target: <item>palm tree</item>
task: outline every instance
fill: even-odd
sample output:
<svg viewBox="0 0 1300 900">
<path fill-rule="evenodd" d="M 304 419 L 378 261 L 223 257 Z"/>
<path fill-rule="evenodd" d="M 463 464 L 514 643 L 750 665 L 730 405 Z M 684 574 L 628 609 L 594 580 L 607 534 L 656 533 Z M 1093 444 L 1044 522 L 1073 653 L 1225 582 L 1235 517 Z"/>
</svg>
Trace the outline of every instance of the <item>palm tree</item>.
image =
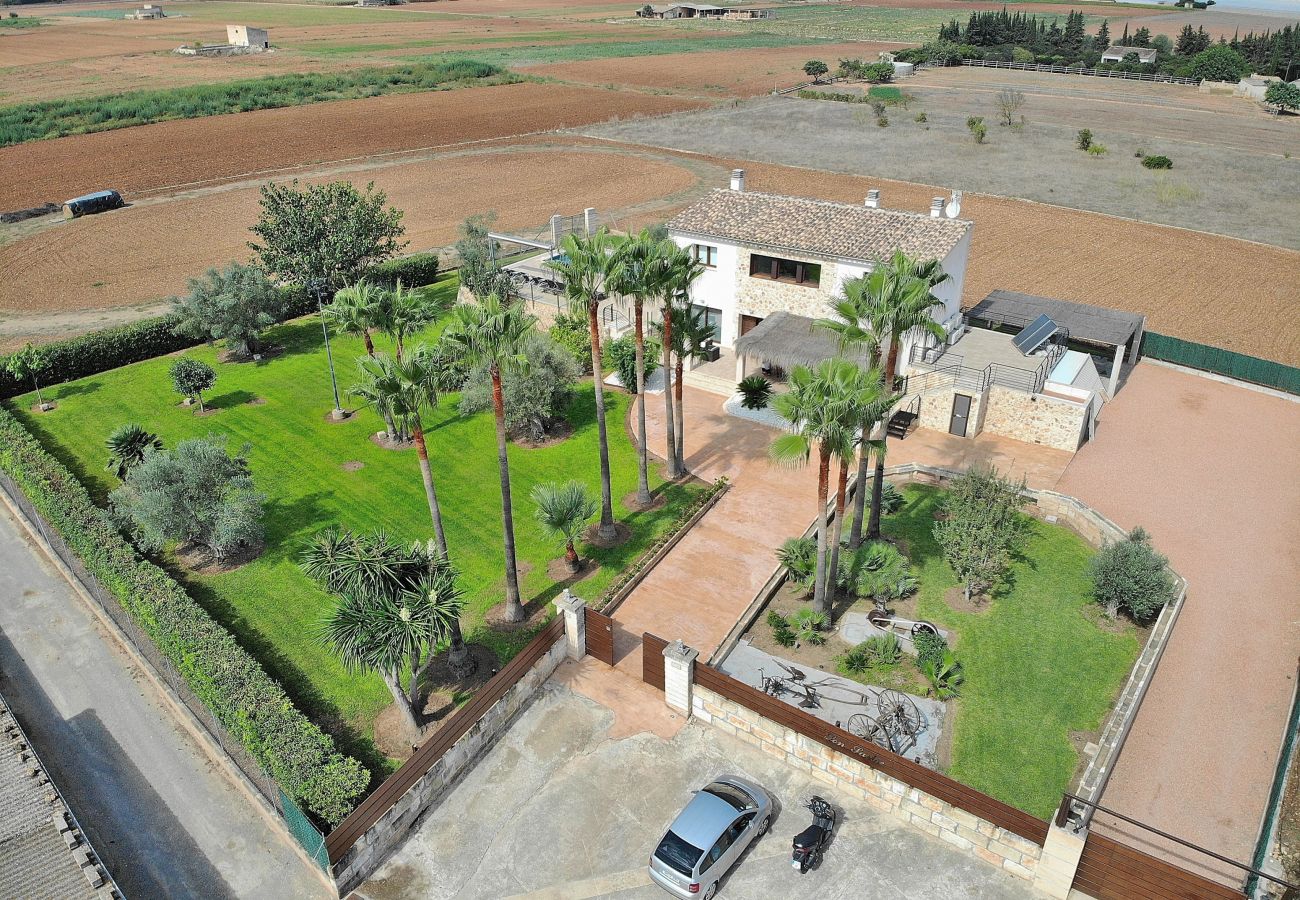
<svg viewBox="0 0 1300 900">
<path fill-rule="evenodd" d="M 663 366 L 665 374 L 665 420 L 667 444 L 666 476 L 671 480 L 681 476 L 684 470 L 684 461 L 681 449 L 683 443 L 677 435 L 679 418 L 675 413 L 675 405 L 680 405 L 681 389 L 677 390 L 675 399 L 671 363 L 671 347 L 675 341 L 673 333 L 673 310 L 688 306 L 691 283 L 703 272 L 704 266 L 685 248 L 680 247 L 666 238 L 661 244 L 654 281 L 662 304 L 661 317 L 663 332 Z"/>
<path fill-rule="evenodd" d="M 388 306 L 383 317 L 386 333 L 394 340 L 396 360 L 401 361 L 404 355 L 404 346 L 406 338 L 420 332 L 434 322 L 444 310 L 442 306 L 428 297 L 424 291 L 405 289 L 399 280 L 394 291 L 390 292 Z"/>
<path fill-rule="evenodd" d="M 383 678 L 412 733 L 419 733 L 421 701 L 419 681 L 435 658 L 439 644 L 447 639 L 463 605 L 463 592 L 457 583 L 455 570 L 446 565 L 435 572 L 428 573 L 415 584 L 395 595 L 387 593 L 344 594 L 322 629 L 325 642 L 331 646 L 349 670 L 375 670 Z M 409 672 L 409 684 L 404 691 L 402 684 L 403 669 Z"/>
<path fill-rule="evenodd" d="M 607 286 L 611 292 L 633 297 L 634 311 L 634 331 L 638 441 L 638 479 L 637 502 L 646 506 L 652 501 L 648 475 L 648 445 L 646 432 L 644 334 L 644 302 L 656 289 L 653 280 L 656 273 L 655 257 L 660 242 L 648 228 L 638 235 L 620 242 L 613 255 Z"/>
<path fill-rule="evenodd" d="M 893 257 L 881 266 L 887 270 L 890 288 L 882 299 L 882 337 L 889 339 L 885 369 L 887 390 L 892 396 L 903 335 L 914 329 L 926 332 L 942 341 L 947 333 L 933 318 L 933 309 L 944 306 L 944 301 L 934 295 L 933 288 L 951 279 L 938 260 L 914 260 L 897 250 Z M 870 517 L 867 530 L 868 540 L 880 539 L 881 534 L 881 508 L 887 439 L 887 432 L 882 430 L 879 435 L 880 449 L 876 454 Z"/>
<path fill-rule="evenodd" d="M 537 484 L 530 495 L 537 507 L 535 517 L 547 533 L 563 541 L 565 545 L 565 559 L 570 573 L 577 573 L 580 568 L 580 560 L 575 548 L 575 541 L 585 525 L 597 513 L 597 505 L 582 482 L 572 480 L 564 484 Z"/>
<path fill-rule="evenodd" d="M 601 480 L 601 513 L 598 534 L 602 540 L 612 541 L 617 535 L 613 513 L 611 481 L 601 360 L 601 343 L 598 316 L 600 304 L 605 295 L 606 279 L 613 267 L 613 257 L 619 242 L 603 227 L 594 235 L 584 238 L 572 233 L 566 235 L 560 243 L 561 255 L 546 262 L 546 266 L 556 272 L 563 282 L 563 295 L 571 312 L 582 311 L 587 315 L 592 352 Z"/>
<path fill-rule="evenodd" d="M 438 406 L 441 366 L 429 346 L 421 344 L 405 360 L 393 360 L 383 354 L 359 360 L 363 381 L 352 393 L 371 405 L 388 412 L 403 434 L 409 434 L 414 443 L 438 549 L 444 558 L 448 556 L 448 549 L 422 422 L 422 413 Z"/>
<path fill-rule="evenodd" d="M 686 360 L 702 361 L 706 359 L 705 345 L 714 335 L 714 328 L 708 324 L 706 310 L 686 306 L 673 306 L 670 326 L 666 329 L 663 322 L 656 323 L 655 328 L 660 340 L 666 345 L 671 344 L 674 372 L 672 383 L 674 394 L 674 433 L 677 458 L 684 463 L 684 420 L 683 383 Z"/>
<path fill-rule="evenodd" d="M 330 527 L 316 534 L 301 553 L 299 564 L 303 571 L 331 593 L 357 597 L 382 596 L 393 598 L 414 589 L 431 577 L 440 578 L 443 569 L 455 570 L 447 556 L 433 542 L 412 544 L 405 548 L 380 531 L 361 535 L 339 527 Z M 473 673 L 476 665 L 466 646 L 458 616 L 447 621 L 449 645 L 448 658 L 451 669 L 463 678 Z"/>
<path fill-rule="evenodd" d="M 833 592 L 837 585 L 846 503 L 848 472 L 856 454 L 861 460 L 867 458 L 869 451 L 879 444 L 867 436 L 887 415 L 893 404 L 884 385 L 883 373 L 877 367 L 866 370 L 858 369 L 856 374 L 845 381 L 846 399 L 849 405 L 847 413 L 854 428 L 860 430 L 856 441 L 850 431 L 842 443 L 834 448 L 839 462 L 836 495 L 836 508 L 831 545 L 828 590 Z"/>
<path fill-rule="evenodd" d="M 385 422 L 388 441 L 395 443 L 403 443 L 410 439 L 404 421 L 396 415 L 393 400 L 401 391 L 402 387 L 396 372 L 396 364 L 393 358 L 382 353 L 373 357 L 360 357 L 357 361 L 360 380 L 349 389 L 348 393 L 376 411 Z"/>
<path fill-rule="evenodd" d="M 790 372 L 788 393 L 778 395 L 773 402 L 773 408 L 791 423 L 795 431 L 775 439 L 769 453 L 775 461 L 785 465 L 798 466 L 807 462 L 815 445 L 818 455 L 817 520 L 817 558 L 814 580 L 814 610 L 824 614 L 830 610 L 827 586 L 828 540 L 827 504 L 829 499 L 831 462 L 833 456 L 842 451 L 851 439 L 857 413 L 852 389 L 862 372 L 850 362 L 836 358 L 823 361 L 814 371 L 799 365 Z"/>
<path fill-rule="evenodd" d="M 338 331 L 363 338 L 367 355 L 373 357 L 375 350 L 371 334 L 372 330 L 381 329 L 387 324 L 381 298 L 388 292 L 362 279 L 356 285 L 339 290 L 335 295 L 332 303 L 324 308 L 325 317 Z"/>
<path fill-rule="evenodd" d="M 525 613 L 520 597 L 517 569 L 502 381 L 502 371 L 520 371 L 526 364 L 523 348 L 525 339 L 533 330 L 537 318 L 527 314 L 519 302 L 504 302 L 495 294 L 489 294 L 477 303 L 457 306 L 453 312 L 454 318 L 443 339 L 472 366 L 482 365 L 487 368 L 491 381 L 502 505 L 506 579 L 506 620 L 512 622 L 524 621 Z"/>
<path fill-rule="evenodd" d="M 110 456 L 105 468 L 110 471 L 116 471 L 117 477 L 124 482 L 130 469 L 144 460 L 147 454 L 163 447 L 161 439 L 138 424 L 131 423 L 118 426 L 106 441 Z"/>
</svg>

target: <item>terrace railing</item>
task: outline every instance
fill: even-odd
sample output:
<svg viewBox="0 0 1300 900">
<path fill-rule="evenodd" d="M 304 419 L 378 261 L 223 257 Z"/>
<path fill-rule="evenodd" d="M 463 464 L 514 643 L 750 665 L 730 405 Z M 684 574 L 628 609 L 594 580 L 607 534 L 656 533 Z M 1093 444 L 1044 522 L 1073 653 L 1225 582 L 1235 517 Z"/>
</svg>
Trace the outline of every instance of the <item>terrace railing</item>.
<svg viewBox="0 0 1300 900">
<path fill-rule="evenodd" d="M 1074 66 L 1067 66 L 1031 63 L 1021 63 L 992 60 L 963 59 L 960 64 L 964 66 L 999 68 L 1018 70 L 1115 78 L 1144 81 L 1192 85 L 1199 85 L 1199 79 L 1168 75 L 1160 73 L 1139 73 Z"/>
</svg>

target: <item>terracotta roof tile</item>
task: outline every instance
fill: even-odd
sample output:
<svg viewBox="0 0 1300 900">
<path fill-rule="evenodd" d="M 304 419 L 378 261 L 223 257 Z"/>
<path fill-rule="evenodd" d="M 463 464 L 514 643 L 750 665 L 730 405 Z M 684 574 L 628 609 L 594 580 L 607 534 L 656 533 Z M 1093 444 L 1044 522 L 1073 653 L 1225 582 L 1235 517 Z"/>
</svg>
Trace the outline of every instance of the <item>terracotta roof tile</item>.
<svg viewBox="0 0 1300 900">
<path fill-rule="evenodd" d="M 944 259 L 973 225 L 968 221 L 829 201 L 745 191 L 717 189 L 667 222 L 669 230 L 704 237 L 711 237 L 770 250 L 783 250 L 819 258 L 871 262 L 888 257 L 898 249 L 915 258 Z"/>
</svg>

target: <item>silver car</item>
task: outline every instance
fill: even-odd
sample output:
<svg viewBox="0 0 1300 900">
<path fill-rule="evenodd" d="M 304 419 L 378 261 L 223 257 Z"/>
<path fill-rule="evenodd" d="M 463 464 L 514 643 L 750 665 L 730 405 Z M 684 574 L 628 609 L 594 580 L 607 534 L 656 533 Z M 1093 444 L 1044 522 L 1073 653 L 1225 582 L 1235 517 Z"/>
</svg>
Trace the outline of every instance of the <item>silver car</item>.
<svg viewBox="0 0 1300 900">
<path fill-rule="evenodd" d="M 716 895 L 720 881 L 752 842 L 766 832 L 771 822 L 773 807 L 772 799 L 764 789 L 742 778 L 728 775 L 720 777 L 700 790 L 676 818 L 652 855 L 648 873 L 656 883 L 674 896 L 690 900 L 701 896 L 708 900 Z"/>
</svg>

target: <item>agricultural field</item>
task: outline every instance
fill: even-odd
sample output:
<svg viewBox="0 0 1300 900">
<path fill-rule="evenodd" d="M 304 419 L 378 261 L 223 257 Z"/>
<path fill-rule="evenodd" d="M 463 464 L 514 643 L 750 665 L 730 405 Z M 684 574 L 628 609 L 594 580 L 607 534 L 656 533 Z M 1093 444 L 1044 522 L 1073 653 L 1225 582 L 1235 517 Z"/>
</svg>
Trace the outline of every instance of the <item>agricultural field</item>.
<svg viewBox="0 0 1300 900">
<path fill-rule="evenodd" d="M 260 364 L 217 362 L 216 348 L 200 347 L 186 353 L 215 365 L 219 376 L 207 403 L 216 412 L 202 417 L 177 404 L 166 370 L 174 357 L 165 357 L 107 372 L 44 391 L 59 406 L 51 414 L 26 413 L 32 400 L 17 397 L 11 404 L 27 426 L 102 500 L 118 481 L 103 465 L 105 437 L 119 424 L 136 421 L 159 435 L 169 447 L 186 438 L 215 434 L 227 437 L 232 452 L 248 442 L 251 473 L 266 497 L 266 550 L 255 560 L 232 570 L 207 574 L 180 573 L 190 590 L 216 618 L 228 626 L 315 721 L 344 738 L 342 747 L 381 769 L 386 765 L 368 745 L 376 715 L 393 701 L 378 676 L 349 672 L 318 639 L 318 628 L 333 601 L 296 568 L 301 545 L 319 530 L 334 523 L 359 530 L 382 529 L 402 541 L 430 537 L 429 513 L 413 451 L 384 450 L 368 439 L 384 425 L 376 414 L 364 410 L 343 424 L 329 423 L 330 385 L 318 319 L 313 317 L 274 328 L 267 337 L 283 350 Z M 494 428 L 490 412 L 462 418 L 455 395 L 447 395 L 425 423 L 451 554 L 464 575 L 466 640 L 489 647 L 503 663 L 530 637 L 531 629 L 489 624 L 484 617 L 502 598 L 503 560 Z M 559 443 L 533 449 L 513 445 L 510 449 L 521 586 L 530 614 L 541 616 L 562 587 L 546 574 L 548 563 L 564 552 L 534 521 L 529 493 L 534 484 L 576 477 L 598 492 L 594 393 L 589 383 L 580 387 L 568 415 L 574 433 Z M 601 568 L 573 588 L 592 600 L 676 518 L 697 487 L 655 483 L 667 502 L 654 510 L 634 513 L 619 501 L 636 488 L 635 452 L 622 427 L 629 403 L 625 394 L 607 395 L 615 515 L 632 528 L 632 539 L 617 548 L 580 547 Z M 332 345 L 342 390 L 355 381 L 354 358 L 365 354 L 359 339 L 335 337 Z M 434 288 L 450 297 L 458 286 L 453 276 Z"/>
<path fill-rule="evenodd" d="M 720 155 L 745 155 L 764 161 L 852 172 L 869 171 L 881 176 L 1035 200 L 1233 236 L 1300 249 L 1300 238 L 1288 220 L 1300 201 L 1300 157 L 1289 154 L 1300 145 L 1300 120 L 1267 115 L 1258 105 L 1228 97 L 1206 97 L 1190 87 L 978 69 L 927 70 L 898 84 L 907 103 L 890 107 L 883 127 L 869 105 L 793 98 L 766 98 L 739 108 L 720 107 L 644 122 L 625 122 L 587 130 L 591 135 Z M 995 99 L 1001 90 L 1020 91 L 1024 104 L 1013 114 L 1014 127 L 999 127 Z M 1160 174 L 1142 168 L 1137 153 L 1162 154 L 1174 160 L 1174 169 Z M 1090 128 L 1095 143 L 1107 148 L 1103 156 L 1086 154 L 1076 147 L 1078 129 Z M 977 145 L 966 123 L 969 116 L 982 116 L 989 127 L 987 141 Z M 860 94 L 860 86 L 837 86 L 831 90 Z M 759 132 L 752 127 L 756 119 L 768 124 Z M 817 134 L 814 144 L 799 138 Z"/>
</svg>

